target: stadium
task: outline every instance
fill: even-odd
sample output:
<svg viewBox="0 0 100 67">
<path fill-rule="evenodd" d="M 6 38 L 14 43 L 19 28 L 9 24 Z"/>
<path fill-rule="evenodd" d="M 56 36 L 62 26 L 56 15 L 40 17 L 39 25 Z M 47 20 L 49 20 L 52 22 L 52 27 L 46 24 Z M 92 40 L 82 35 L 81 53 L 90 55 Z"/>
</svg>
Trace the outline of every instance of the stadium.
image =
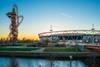
<svg viewBox="0 0 100 67">
<path fill-rule="evenodd" d="M 85 44 L 94 44 L 92 45 L 96 44 L 96 45 L 100 44 L 100 30 L 96 30 L 93 28 L 90 30 L 69 30 L 55 31 L 45 32 L 39 33 L 40 40 L 43 41 L 48 40 L 53 43 L 53 42 L 59 44 L 74 44 L 78 43 Z"/>
</svg>

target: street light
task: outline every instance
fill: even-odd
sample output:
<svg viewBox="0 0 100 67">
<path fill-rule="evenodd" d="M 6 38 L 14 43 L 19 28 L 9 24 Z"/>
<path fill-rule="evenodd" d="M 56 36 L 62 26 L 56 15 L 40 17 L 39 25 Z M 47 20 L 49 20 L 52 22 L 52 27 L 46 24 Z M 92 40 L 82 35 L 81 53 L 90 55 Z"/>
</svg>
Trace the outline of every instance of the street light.
<svg viewBox="0 0 100 67">
<path fill-rule="evenodd" d="M 69 59 L 70 57 L 70 67 L 72 67 L 72 58 L 73 58 L 70 54 Z"/>
</svg>

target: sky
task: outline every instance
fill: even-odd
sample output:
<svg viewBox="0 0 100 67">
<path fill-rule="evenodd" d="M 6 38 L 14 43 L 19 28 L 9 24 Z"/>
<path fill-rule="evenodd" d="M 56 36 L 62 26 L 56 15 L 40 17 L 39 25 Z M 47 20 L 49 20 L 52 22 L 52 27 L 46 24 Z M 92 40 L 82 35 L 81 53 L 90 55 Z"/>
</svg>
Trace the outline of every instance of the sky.
<svg viewBox="0 0 100 67">
<path fill-rule="evenodd" d="M 22 23 L 19 27 L 19 38 L 24 38 L 22 37 L 30 38 L 34 38 L 37 34 L 42 32 L 46 32 L 50 30 L 50 26 L 51 24 L 54 31 L 60 30 L 81 29 L 91 29 L 93 23 L 95 28 L 96 29 L 100 30 L 100 0 L 0 0 L 0 38 L 5 37 L 7 37 L 9 33 L 9 27 L 10 23 L 11 23 L 9 18 L 6 15 L 6 13 L 11 11 L 14 3 L 15 4 L 18 6 L 19 11 L 19 15 L 23 15 L 24 17 L 24 19 Z"/>
</svg>

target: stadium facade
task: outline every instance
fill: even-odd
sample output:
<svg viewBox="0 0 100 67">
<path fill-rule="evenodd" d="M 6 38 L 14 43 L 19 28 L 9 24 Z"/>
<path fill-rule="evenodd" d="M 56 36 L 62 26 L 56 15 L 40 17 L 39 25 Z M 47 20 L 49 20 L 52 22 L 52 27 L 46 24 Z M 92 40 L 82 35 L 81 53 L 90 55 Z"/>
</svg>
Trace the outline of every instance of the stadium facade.
<svg viewBox="0 0 100 67">
<path fill-rule="evenodd" d="M 63 43 L 67 44 L 68 43 L 74 43 L 72 42 L 77 43 L 90 43 L 94 44 L 92 43 L 100 44 L 100 30 L 95 30 L 94 28 L 90 30 L 69 30 L 55 31 L 45 32 L 39 33 L 40 40 L 42 41 L 49 40 L 51 42 L 55 42 L 60 44 Z"/>
</svg>

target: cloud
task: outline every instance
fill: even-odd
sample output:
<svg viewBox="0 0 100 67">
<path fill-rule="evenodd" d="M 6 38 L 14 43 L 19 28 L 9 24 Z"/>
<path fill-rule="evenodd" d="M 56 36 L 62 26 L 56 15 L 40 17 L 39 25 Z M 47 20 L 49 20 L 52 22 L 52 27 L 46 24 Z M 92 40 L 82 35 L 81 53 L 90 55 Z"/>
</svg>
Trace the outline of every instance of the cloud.
<svg viewBox="0 0 100 67">
<path fill-rule="evenodd" d="M 72 16 L 62 12 L 60 15 L 68 18 L 72 18 Z"/>
</svg>

